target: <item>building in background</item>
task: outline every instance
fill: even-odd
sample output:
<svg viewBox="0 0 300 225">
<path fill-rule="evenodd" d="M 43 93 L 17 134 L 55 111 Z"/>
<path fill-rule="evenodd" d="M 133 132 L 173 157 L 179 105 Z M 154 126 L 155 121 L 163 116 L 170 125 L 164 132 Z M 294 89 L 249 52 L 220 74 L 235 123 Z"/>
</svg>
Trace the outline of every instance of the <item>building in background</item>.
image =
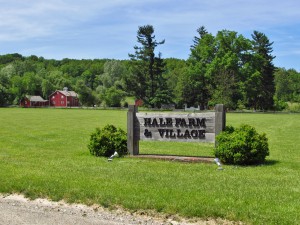
<svg viewBox="0 0 300 225">
<path fill-rule="evenodd" d="M 49 106 L 49 102 L 48 100 L 44 100 L 41 96 L 33 96 L 27 95 L 21 100 L 20 105 L 22 107 L 27 107 L 25 108 L 34 107 L 45 107 Z"/>
<path fill-rule="evenodd" d="M 49 96 L 49 98 L 50 106 L 55 107 L 79 107 L 79 100 L 78 95 L 77 93 L 73 91 L 69 91 L 66 87 L 62 89 L 64 90 L 57 90 Z"/>
</svg>

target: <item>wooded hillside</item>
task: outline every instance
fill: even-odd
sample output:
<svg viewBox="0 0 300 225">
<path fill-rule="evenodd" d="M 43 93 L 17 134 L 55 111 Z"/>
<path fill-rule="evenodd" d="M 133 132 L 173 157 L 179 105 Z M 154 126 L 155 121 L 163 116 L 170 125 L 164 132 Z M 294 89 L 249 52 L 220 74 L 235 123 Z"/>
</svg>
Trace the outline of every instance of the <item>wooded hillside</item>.
<svg viewBox="0 0 300 225">
<path fill-rule="evenodd" d="M 223 30 L 214 35 L 206 31 L 205 27 L 201 27 L 197 30 L 197 34 L 193 40 L 194 44 L 190 47 L 190 57 L 186 60 L 171 58 L 163 59 L 160 53 L 156 53 L 156 46 L 164 44 L 164 40 L 159 42 L 155 40 L 154 29 L 151 25 L 139 27 L 137 34 L 137 45 L 128 60 L 102 59 L 67 59 L 57 60 L 34 56 L 25 57 L 17 53 L 0 56 L 0 106 L 18 105 L 24 95 L 39 95 L 46 99 L 54 91 L 67 87 L 79 94 L 81 104 L 87 106 L 97 105 L 120 106 L 126 96 L 132 96 L 136 99 L 141 99 L 147 107 L 159 107 L 163 104 L 173 103 L 180 109 L 185 103 L 189 106 L 199 106 L 202 110 L 211 107 L 218 103 L 222 103 L 231 109 L 255 109 L 262 110 L 275 109 L 280 110 L 286 107 L 286 102 L 300 102 L 300 73 L 293 69 L 277 68 L 273 65 L 272 44 L 266 35 L 257 31 L 253 32 L 251 41 L 234 31 Z"/>
</svg>

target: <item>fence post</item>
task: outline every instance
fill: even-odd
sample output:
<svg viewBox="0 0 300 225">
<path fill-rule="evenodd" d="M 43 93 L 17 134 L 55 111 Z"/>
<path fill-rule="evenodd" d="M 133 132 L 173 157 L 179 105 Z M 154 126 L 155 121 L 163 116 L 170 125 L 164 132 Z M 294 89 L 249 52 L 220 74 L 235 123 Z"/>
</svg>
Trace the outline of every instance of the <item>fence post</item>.
<svg viewBox="0 0 300 225">
<path fill-rule="evenodd" d="M 223 104 L 217 104 L 215 107 L 215 136 L 217 136 L 220 132 L 225 130 L 226 122 L 226 115 L 225 108 Z M 217 142 L 215 140 L 215 146 L 217 146 Z"/>
<path fill-rule="evenodd" d="M 137 124 L 136 126 L 137 121 L 136 114 L 138 111 L 138 110 L 137 106 L 133 105 L 129 105 L 128 107 L 127 118 L 127 148 L 130 155 L 138 155 L 139 153 L 139 140 L 138 136 L 139 134 L 139 129 L 137 129 Z"/>
</svg>

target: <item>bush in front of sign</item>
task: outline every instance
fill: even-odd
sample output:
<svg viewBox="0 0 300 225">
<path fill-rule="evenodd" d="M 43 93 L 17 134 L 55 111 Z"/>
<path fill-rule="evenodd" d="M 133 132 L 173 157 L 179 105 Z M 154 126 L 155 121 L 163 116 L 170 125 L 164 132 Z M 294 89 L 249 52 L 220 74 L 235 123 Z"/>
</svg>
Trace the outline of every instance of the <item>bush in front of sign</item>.
<svg viewBox="0 0 300 225">
<path fill-rule="evenodd" d="M 255 128 L 249 125 L 242 125 L 237 128 L 230 126 L 226 127 L 225 131 L 221 132 L 216 138 L 218 144 L 214 152 L 215 156 L 220 159 L 223 163 L 227 164 L 244 165 L 249 165 L 260 164 L 265 162 L 265 158 L 269 155 L 268 140 L 265 133 L 259 134 L 255 129 Z"/>
<path fill-rule="evenodd" d="M 90 137 L 90 141 L 88 145 L 88 148 L 91 154 L 96 156 L 100 156 L 109 157 L 114 154 L 115 150 L 120 156 L 127 154 L 127 136 L 124 130 L 117 128 L 113 125 L 107 125 L 103 128 L 101 129 L 96 127 L 96 131 L 92 133 Z"/>
</svg>

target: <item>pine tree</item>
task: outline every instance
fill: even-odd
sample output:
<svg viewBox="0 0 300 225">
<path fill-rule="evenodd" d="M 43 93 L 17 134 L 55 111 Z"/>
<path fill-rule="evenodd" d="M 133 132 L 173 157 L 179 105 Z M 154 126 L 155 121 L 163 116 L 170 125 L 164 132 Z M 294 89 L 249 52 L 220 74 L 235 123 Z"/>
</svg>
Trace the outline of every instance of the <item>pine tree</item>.
<svg viewBox="0 0 300 225">
<path fill-rule="evenodd" d="M 272 51 L 273 51 L 272 46 L 273 42 L 270 42 L 266 35 L 258 31 L 254 31 L 252 35 L 253 51 L 255 56 L 259 59 L 255 65 L 255 69 L 260 73 L 260 79 L 257 96 L 258 96 L 257 108 L 262 109 L 269 109 L 273 108 L 274 103 L 273 98 L 275 92 L 274 75 L 275 71 L 275 67 L 272 61 L 275 57 L 271 55 Z"/>
<path fill-rule="evenodd" d="M 159 45 L 164 44 L 165 40 L 159 42 L 155 40 L 154 29 L 152 25 L 146 25 L 144 26 L 140 26 L 137 33 L 137 40 L 140 46 L 134 46 L 135 54 L 129 54 L 131 61 L 132 74 L 129 79 L 131 83 L 131 88 L 136 98 L 142 99 L 145 104 L 154 107 L 158 105 L 160 101 L 157 101 L 157 95 L 162 93 L 161 88 L 166 81 L 161 79 L 164 69 L 164 65 L 163 61 L 160 56 L 158 57 L 155 56 L 155 48 Z"/>
<path fill-rule="evenodd" d="M 200 40 L 204 37 L 204 35 L 208 34 L 208 33 L 205 27 L 203 26 L 199 27 L 197 30 L 197 32 L 199 36 L 200 37 L 194 36 L 194 41 L 193 39 L 194 44 L 191 46 L 191 50 L 196 48 L 199 44 Z"/>
<path fill-rule="evenodd" d="M 191 53 L 189 58 L 187 62 L 188 68 L 185 73 L 182 74 L 179 82 L 180 82 L 179 86 L 183 103 L 187 104 L 189 106 L 197 106 L 199 105 L 201 109 L 207 108 L 209 99 L 208 87 L 210 84 L 210 77 L 206 76 L 206 72 L 207 66 L 211 61 L 214 55 L 214 45 L 213 47 L 214 40 L 214 36 L 207 32 L 206 27 L 202 26 L 197 29 L 198 37 L 196 36 L 194 37 L 193 44 L 190 49 Z"/>
</svg>

